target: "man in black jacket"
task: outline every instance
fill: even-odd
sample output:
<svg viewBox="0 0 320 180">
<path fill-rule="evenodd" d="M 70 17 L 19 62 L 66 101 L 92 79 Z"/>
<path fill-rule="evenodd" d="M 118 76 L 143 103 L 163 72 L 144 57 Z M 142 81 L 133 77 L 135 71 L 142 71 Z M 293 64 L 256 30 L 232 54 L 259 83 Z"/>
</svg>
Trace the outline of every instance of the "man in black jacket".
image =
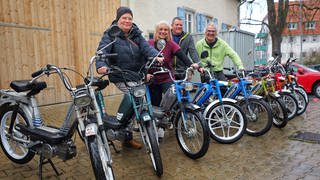
<svg viewBox="0 0 320 180">
<path fill-rule="evenodd" d="M 183 20 L 179 17 L 174 17 L 171 24 L 172 28 L 172 35 L 173 39 L 181 48 L 184 53 L 191 58 L 193 63 L 198 63 L 199 61 L 199 57 L 197 51 L 196 51 L 194 42 L 192 37 L 188 32 L 184 32 L 183 29 Z M 184 71 L 189 67 L 181 61 L 176 57 L 175 57 L 173 61 L 173 66 L 176 72 L 175 74 L 175 78 L 178 79 L 183 79 L 185 76 Z M 181 70 L 183 71 L 181 74 Z"/>
</svg>

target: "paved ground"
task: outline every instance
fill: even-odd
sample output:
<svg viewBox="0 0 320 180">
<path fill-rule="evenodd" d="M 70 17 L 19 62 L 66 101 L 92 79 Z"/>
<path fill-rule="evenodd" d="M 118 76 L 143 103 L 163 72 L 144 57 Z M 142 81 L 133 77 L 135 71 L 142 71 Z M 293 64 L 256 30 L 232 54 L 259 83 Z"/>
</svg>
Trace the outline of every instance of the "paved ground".
<svg viewBox="0 0 320 180">
<path fill-rule="evenodd" d="M 161 179 L 172 179 L 176 180 L 185 179 L 207 179 L 226 180 L 230 179 L 241 180 L 256 180 L 265 179 L 290 180 L 294 179 L 313 180 L 320 180 L 320 144 L 315 144 L 293 140 L 289 140 L 288 137 L 298 130 L 320 133 L 320 100 L 310 96 L 311 101 L 306 112 L 302 115 L 291 120 L 287 126 L 283 129 L 278 129 L 274 127 L 264 136 L 256 138 L 245 135 L 241 140 L 234 144 L 228 145 L 219 144 L 213 141 L 211 142 L 208 153 L 202 158 L 198 160 L 192 160 L 185 156 L 179 148 L 174 135 L 172 131 L 167 132 L 164 140 L 161 144 L 161 154 L 164 166 L 164 173 Z M 113 153 L 114 164 L 113 164 L 115 175 L 117 179 L 158 179 L 153 172 L 150 161 L 146 155 L 144 150 L 135 150 L 124 148 L 120 154 Z M 44 179 L 94 179 L 88 155 L 84 146 L 77 136 L 76 142 L 78 150 L 78 155 L 74 159 L 64 162 L 56 158 L 52 160 L 62 175 L 56 176 L 54 172 L 48 164 L 44 166 Z M 38 157 L 25 165 L 18 165 L 11 162 L 7 159 L 2 151 L 0 151 L 0 179 L 37 179 L 37 169 Z M 62 123 L 56 119 L 63 117 L 67 105 L 56 105 L 41 108 L 44 119 L 51 119 L 50 123 Z M 112 97 L 107 100 L 107 107 L 114 107 L 108 111 L 113 112 L 119 101 L 119 97 Z M 121 144 L 117 144 L 120 149 Z"/>
</svg>

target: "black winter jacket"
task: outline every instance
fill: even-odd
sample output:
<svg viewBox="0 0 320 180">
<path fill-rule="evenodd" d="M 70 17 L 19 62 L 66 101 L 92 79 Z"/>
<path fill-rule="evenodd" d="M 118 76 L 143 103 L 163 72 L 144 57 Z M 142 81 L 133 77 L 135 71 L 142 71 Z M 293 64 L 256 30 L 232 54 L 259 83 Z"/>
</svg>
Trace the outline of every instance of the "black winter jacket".
<svg viewBox="0 0 320 180">
<path fill-rule="evenodd" d="M 147 41 L 143 37 L 141 34 L 142 33 L 136 25 L 134 24 L 127 37 L 125 36 L 123 32 L 120 35 L 120 36 L 114 44 L 103 50 L 103 53 L 116 53 L 119 55 L 114 58 L 110 58 L 109 61 L 110 65 L 115 65 L 122 69 L 125 69 L 137 72 L 141 67 L 145 64 L 148 57 L 154 57 L 159 53 L 156 49 L 149 45 Z M 113 40 L 108 34 L 109 28 L 104 33 L 104 34 L 99 44 L 97 51 L 104 47 Z M 120 74 L 109 74 L 109 80 L 114 83 L 120 82 L 124 82 L 124 81 Z M 103 66 L 107 66 L 106 61 L 96 61 L 96 67 L 97 69 Z M 116 25 L 116 22 L 112 23 Z"/>
</svg>

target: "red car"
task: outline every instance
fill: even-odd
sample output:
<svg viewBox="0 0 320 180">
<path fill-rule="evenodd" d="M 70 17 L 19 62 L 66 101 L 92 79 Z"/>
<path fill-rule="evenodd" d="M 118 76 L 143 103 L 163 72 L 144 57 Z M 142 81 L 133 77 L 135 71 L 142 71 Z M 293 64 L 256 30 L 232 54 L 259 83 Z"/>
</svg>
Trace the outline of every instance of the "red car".
<svg viewBox="0 0 320 180">
<path fill-rule="evenodd" d="M 293 64 L 291 65 L 293 69 L 296 74 L 298 83 L 304 87 L 308 94 L 309 93 L 313 93 L 316 97 L 320 98 L 320 72 L 303 65 L 295 63 L 291 63 Z"/>
</svg>

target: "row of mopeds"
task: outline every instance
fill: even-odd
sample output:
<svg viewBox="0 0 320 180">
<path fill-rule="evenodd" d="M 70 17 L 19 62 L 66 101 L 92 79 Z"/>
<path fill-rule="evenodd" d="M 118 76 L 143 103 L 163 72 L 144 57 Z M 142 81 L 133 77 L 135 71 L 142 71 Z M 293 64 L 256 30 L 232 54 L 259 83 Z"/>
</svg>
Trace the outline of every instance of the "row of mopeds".
<svg viewBox="0 0 320 180">
<path fill-rule="evenodd" d="M 77 150 L 73 137 L 78 133 L 87 148 L 94 174 L 97 179 L 115 179 L 112 165 L 113 161 L 111 147 L 117 152 L 121 152 L 113 145 L 114 140 L 124 141 L 130 138 L 130 132 L 137 123 L 146 154 L 150 157 L 150 162 L 156 175 L 160 177 L 163 173 L 163 166 L 159 146 L 157 128 L 162 127 L 166 128 L 172 123 L 178 144 L 184 154 L 189 158 L 196 159 L 203 157 L 209 149 L 210 138 L 222 143 L 233 143 L 239 140 L 245 133 L 254 136 L 260 136 L 268 132 L 273 125 L 279 128 L 285 127 L 289 119 L 304 112 L 308 103 L 308 99 L 303 88 L 297 84 L 294 76 L 288 70 L 275 60 L 270 62 L 267 75 L 257 71 L 245 77 L 243 72 L 235 72 L 236 78 L 228 82 L 218 81 L 209 70 L 205 70 L 205 77 L 203 82 L 193 82 L 188 78 L 193 69 L 189 67 L 185 72 L 185 80 L 175 80 L 170 71 L 160 66 L 155 65 L 156 58 L 150 59 L 139 72 L 135 72 L 121 69 L 112 65 L 108 74 L 116 73 L 122 76 L 129 91 L 124 97 L 127 108 L 132 111 L 132 116 L 126 121 L 118 121 L 116 117 L 106 114 L 104 100 L 101 91 L 109 85 L 109 81 L 102 77 L 95 77 L 93 71 L 93 64 L 98 60 L 106 60 L 117 54 L 102 54 L 101 49 L 90 60 L 87 76 L 81 76 L 84 83 L 73 87 L 65 71 L 75 71 L 68 68 L 63 68 L 49 64 L 32 74 L 32 80 L 20 80 L 12 81 L 10 85 L 11 89 L 0 90 L 0 144 L 3 151 L 10 160 L 19 164 L 25 164 L 32 160 L 36 154 L 39 155 L 39 178 L 42 179 L 42 167 L 46 162 L 50 163 L 56 174 L 60 174 L 51 159 L 57 157 L 63 160 L 69 160 L 76 156 Z M 49 77 L 54 74 L 58 75 L 63 85 L 69 92 L 72 99 L 63 123 L 61 127 L 55 127 L 46 125 L 39 112 L 36 95 L 48 86 L 46 82 L 38 80 L 45 76 Z M 172 85 L 165 94 L 159 108 L 152 105 L 145 75 L 152 69 L 154 74 L 168 73 L 173 81 Z M 115 39 L 103 48 L 107 48 L 117 41 L 120 30 L 117 26 L 110 27 L 109 35 Z M 160 50 L 159 56 L 165 46 L 165 41 L 158 41 L 157 45 Z M 211 68 L 210 63 L 206 67 Z"/>
</svg>

